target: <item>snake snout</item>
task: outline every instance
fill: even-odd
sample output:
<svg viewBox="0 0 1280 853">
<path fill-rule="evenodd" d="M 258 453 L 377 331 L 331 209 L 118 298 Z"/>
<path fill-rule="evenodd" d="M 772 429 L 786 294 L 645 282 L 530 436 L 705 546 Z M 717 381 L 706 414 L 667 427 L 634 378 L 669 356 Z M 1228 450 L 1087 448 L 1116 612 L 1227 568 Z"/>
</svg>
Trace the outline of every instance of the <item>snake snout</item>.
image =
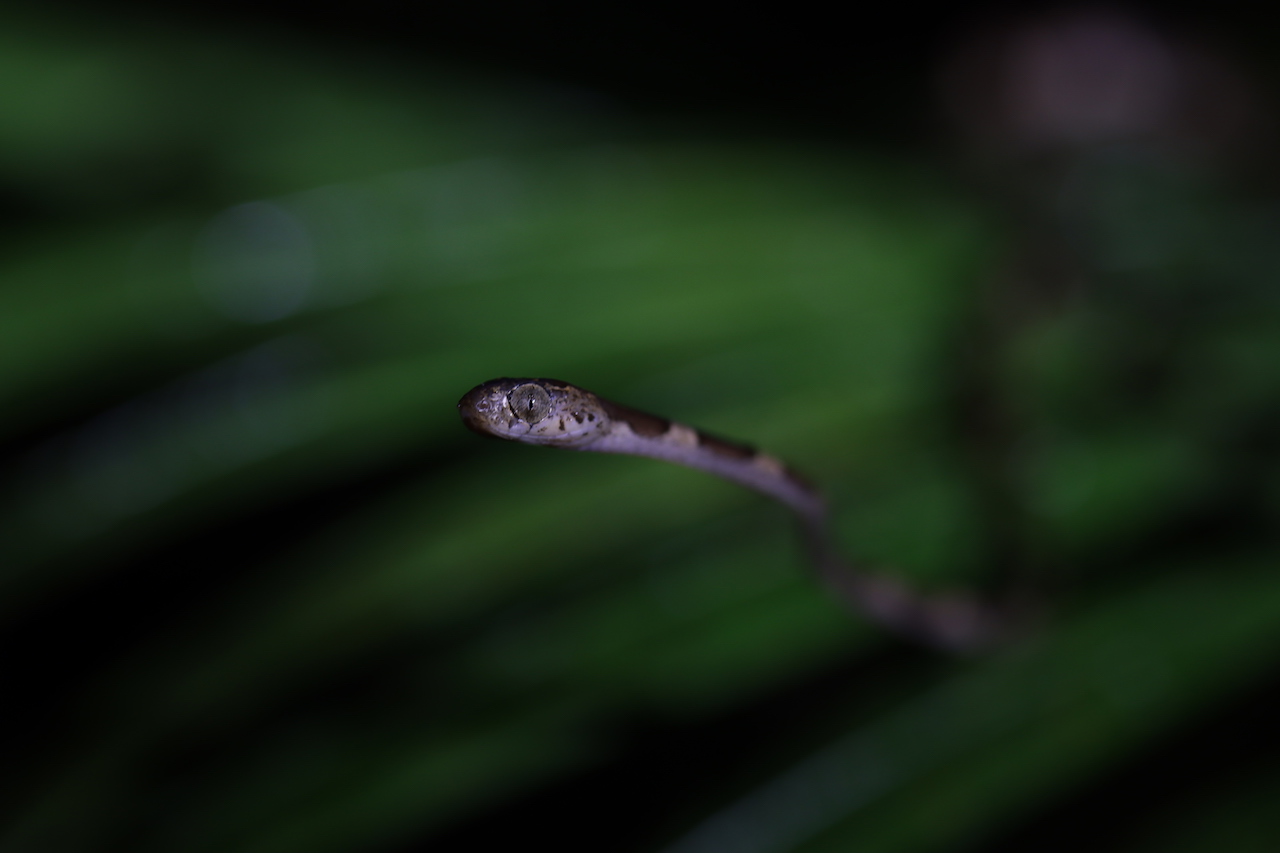
<svg viewBox="0 0 1280 853">
<path fill-rule="evenodd" d="M 461 398 L 457 405 L 460 417 L 467 428 L 475 432 L 483 434 L 491 434 L 487 426 L 487 414 L 491 404 L 488 398 L 488 388 L 483 385 L 473 389 Z"/>
</svg>

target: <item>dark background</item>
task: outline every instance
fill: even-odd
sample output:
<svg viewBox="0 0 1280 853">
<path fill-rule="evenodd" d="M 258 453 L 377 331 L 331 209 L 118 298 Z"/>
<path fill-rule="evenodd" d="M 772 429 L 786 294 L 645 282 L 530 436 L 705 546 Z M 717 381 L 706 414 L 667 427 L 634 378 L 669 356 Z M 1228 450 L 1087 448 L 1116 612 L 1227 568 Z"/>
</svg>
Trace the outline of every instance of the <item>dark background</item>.
<svg viewBox="0 0 1280 853">
<path fill-rule="evenodd" d="M 2 849 L 416 850 L 497 848 L 545 841 L 558 849 L 961 850 L 1266 850 L 1276 835 L 1277 596 L 1280 386 L 1273 137 L 1275 54 L 1262 12 L 1168 6 L 849 10 L 848 21 L 777 6 L 763 11 L 419 8 L 374 3 L 336 11 L 95 4 L 10 12 L 14 44 L 31 32 L 31 78 L 14 51 L 3 77 L 14 107 L 1 163 L 8 333 L 3 445 L 5 764 Z M 857 509 L 842 527 L 846 544 L 932 584 L 1035 588 L 1047 616 L 1032 638 L 976 660 L 956 660 L 875 630 L 836 609 L 804 575 L 783 522 L 758 501 L 679 480 L 480 443 L 437 420 L 470 385 L 502 372 L 569 372 L 608 395 L 781 449 Z M 534 199 L 512 216 L 547 228 L 507 284 L 330 303 L 311 315 L 235 321 L 235 311 L 272 310 L 222 295 L 223 325 L 174 310 L 163 332 L 145 331 L 137 280 L 178 281 L 191 262 L 135 260 L 169 237 L 216 267 L 208 223 L 234 205 L 386 180 L 471 156 L 502 158 L 580 201 Z M 1230 81 L 1202 84 L 1174 124 L 1030 143 L 984 111 L 982 89 L 942 107 L 957 61 L 983 36 L 1075 14 L 1103 15 L 1218 58 Z M 667 554 L 675 566 L 757 578 L 762 593 L 637 635 L 612 666 L 590 658 L 651 593 Z M 779 232 L 832 253 L 796 274 L 802 280 L 845 262 L 854 279 L 919 251 L 904 293 L 851 294 L 840 284 L 772 294 L 793 267 L 769 267 Z M 333 425 L 294 446 L 216 435 L 218 413 L 284 399 L 314 381 L 329 402 L 288 411 Z M 183 442 L 236 460 L 108 519 L 67 498 L 172 467 Z M 664 237 L 613 270 L 631 289 L 573 283 L 613 217 L 621 234 L 649 229 Z M 69 59 L 142 56 L 138 100 L 100 98 Z M 276 132 L 271 108 L 237 113 L 261 80 L 333 117 L 333 125 Z M 919 383 L 882 407 L 828 403 L 832 386 L 863 395 L 866 354 L 894 381 Z M 542 303 L 576 306 L 600 298 L 568 324 L 578 348 L 541 352 Z M 509 476 L 519 489 L 585 490 L 579 512 L 499 501 Z M 406 599 L 453 600 L 448 560 L 496 589 L 414 617 Z M 461 546 L 408 558 L 419 517 L 424 543 L 511 536 L 470 562 Z M 425 580 L 362 595 L 361 574 L 384 563 Z M 451 275 L 447 253 L 397 266 L 387 281 Z M 696 832 L 720 812 L 757 821 L 698 848 Z M 645 167 L 583 165 L 573 151 L 628 149 Z M 540 523 L 586 542 L 565 552 L 520 538 Z M 481 177 L 476 232 L 512 227 L 490 208 Z M 804 774 L 816 755 L 849 769 L 854 782 Z M 886 337 L 824 360 L 830 371 L 807 371 L 810 352 Z M 768 421 L 795 396 L 819 402 L 812 416 Z M 655 213 L 628 209 L 651 181 L 668 194 Z M 846 259 L 839 235 L 864 229 L 875 248 Z M 295 141 L 333 134 L 332 163 Z M 643 315 L 651 292 L 659 321 L 631 332 L 622 318 Z M 65 527 L 41 527 L 45 504 L 63 507 Z M 512 581 L 508 559 L 531 566 L 557 568 Z M 100 472 L 79 485 L 63 486 L 64 470 Z M 1242 116 L 1212 110 L 1245 92 Z M 599 316 L 619 323 L 615 336 L 590 331 Z M 467 125 L 434 146 L 436 126 Z M 601 509 L 620 490 L 627 514 Z M 872 319 L 837 319 L 870 304 Z M 369 138 L 341 135 L 368 120 Z"/>
</svg>

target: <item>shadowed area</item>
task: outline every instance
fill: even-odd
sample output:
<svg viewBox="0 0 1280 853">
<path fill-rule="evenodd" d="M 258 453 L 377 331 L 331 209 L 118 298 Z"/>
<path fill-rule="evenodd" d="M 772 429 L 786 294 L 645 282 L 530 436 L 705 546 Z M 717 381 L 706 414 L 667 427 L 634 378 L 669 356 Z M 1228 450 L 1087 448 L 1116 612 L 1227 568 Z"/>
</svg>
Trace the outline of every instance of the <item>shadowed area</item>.
<svg viewBox="0 0 1280 853">
<path fill-rule="evenodd" d="M 599 17 L 353 8 L 343 19 L 228 6 L 175 13 L 137 3 L 106 13 L 90 5 L 0 11 L 0 639 L 6 725 L 1 732 L 0 851 L 385 851 L 503 849 L 549 838 L 558 851 L 1229 851 L 1268 850 L 1277 836 L 1276 664 L 1280 659 L 1280 242 L 1274 157 L 1274 60 L 1251 21 L 1092 8 L 891 21 L 853 34 L 811 20 L 792 34 L 773 20 L 668 26 L 666 17 L 602 31 Z M 806 473 L 828 499 L 836 544 L 908 588 L 1030 600 L 1035 627 L 989 652 L 958 660 L 913 646 L 848 613 L 815 581 L 786 510 L 747 490 L 646 458 L 552 452 L 478 440 L 459 423 L 458 397 L 490 376 L 562 376 L 612 400 L 638 433 L 666 431 L 670 419 L 709 430 L 701 449 L 746 462 L 755 446 Z"/>
</svg>

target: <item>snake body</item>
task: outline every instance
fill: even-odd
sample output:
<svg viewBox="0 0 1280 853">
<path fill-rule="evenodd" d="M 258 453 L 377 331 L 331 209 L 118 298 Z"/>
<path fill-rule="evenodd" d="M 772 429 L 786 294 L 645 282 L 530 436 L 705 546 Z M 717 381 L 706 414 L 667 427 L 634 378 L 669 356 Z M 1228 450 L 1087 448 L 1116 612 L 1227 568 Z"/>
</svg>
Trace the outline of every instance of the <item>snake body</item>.
<svg viewBox="0 0 1280 853">
<path fill-rule="evenodd" d="M 895 579 L 858 570 L 841 558 L 831 539 L 826 502 L 819 491 L 806 479 L 774 457 L 743 444 L 713 436 L 692 427 L 613 403 L 574 385 L 551 379 L 501 379 L 486 382 L 469 391 L 457 405 L 465 426 L 479 433 L 517 442 L 584 451 L 623 454 L 655 458 L 707 472 L 769 496 L 788 507 L 799 522 L 811 561 L 830 588 L 848 603 L 890 629 L 933 645 L 956 650 L 969 650 L 987 645 L 1001 633 L 1002 620 L 993 610 L 966 596 L 921 597 Z"/>
</svg>

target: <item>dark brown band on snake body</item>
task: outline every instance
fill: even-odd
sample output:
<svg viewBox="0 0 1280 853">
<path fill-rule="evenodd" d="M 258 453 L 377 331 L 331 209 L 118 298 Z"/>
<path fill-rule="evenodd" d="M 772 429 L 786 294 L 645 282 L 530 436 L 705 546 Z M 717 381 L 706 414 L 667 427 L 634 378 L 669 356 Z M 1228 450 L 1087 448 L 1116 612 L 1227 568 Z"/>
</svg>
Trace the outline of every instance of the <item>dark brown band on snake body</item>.
<svg viewBox="0 0 1280 853">
<path fill-rule="evenodd" d="M 598 400 L 608 416 L 614 420 L 626 422 L 636 434 L 642 437 L 655 437 L 663 435 L 668 432 L 671 426 L 671 421 L 602 399 Z"/>
</svg>

